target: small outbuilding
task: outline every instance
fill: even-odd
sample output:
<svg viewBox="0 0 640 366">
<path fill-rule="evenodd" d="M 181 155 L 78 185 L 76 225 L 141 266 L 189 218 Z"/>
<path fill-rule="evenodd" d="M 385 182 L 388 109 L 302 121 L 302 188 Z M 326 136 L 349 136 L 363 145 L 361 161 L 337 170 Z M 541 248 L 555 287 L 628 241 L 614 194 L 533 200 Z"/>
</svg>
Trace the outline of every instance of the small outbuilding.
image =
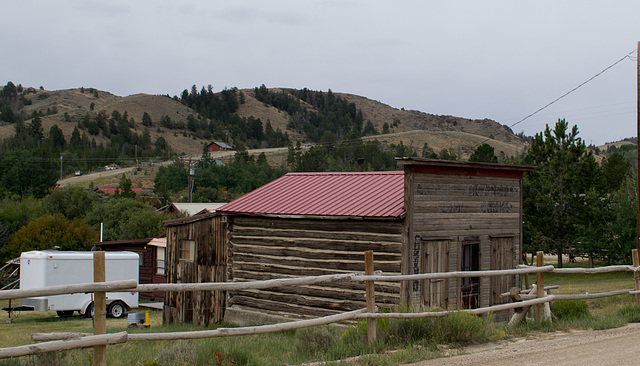
<svg viewBox="0 0 640 366">
<path fill-rule="evenodd" d="M 470 270 L 511 269 L 520 263 L 522 250 L 522 174 L 530 167 L 411 158 L 397 160 L 404 171 L 353 173 L 290 173 L 247 194 L 218 209 L 216 213 L 167 222 L 167 282 L 248 281 L 364 271 L 364 251 L 373 250 L 375 269 L 389 275 Z M 185 321 L 208 324 L 205 320 L 220 321 L 226 308 L 294 317 L 322 316 L 365 307 L 364 284 L 345 282 L 309 286 L 237 291 L 207 295 L 216 298 L 200 303 L 186 293 L 171 295 L 165 300 L 165 321 L 171 323 Z M 517 276 L 505 276 L 492 279 L 473 279 L 375 283 L 377 305 L 402 303 L 416 307 L 465 308 L 483 307 L 504 302 L 500 294 L 519 284 Z M 189 312 L 204 311 L 197 317 Z"/>
<path fill-rule="evenodd" d="M 224 151 L 232 151 L 233 149 L 231 146 L 226 143 L 218 141 L 215 141 L 207 145 L 207 152 Z"/>
<path fill-rule="evenodd" d="M 96 242 L 95 245 L 99 248 L 105 251 L 131 251 L 139 254 L 140 261 L 139 274 L 139 284 L 154 284 L 165 283 L 165 259 L 166 237 L 164 234 L 154 238 Z M 140 299 L 156 301 L 164 299 L 164 292 L 143 292 L 139 294 Z"/>
</svg>

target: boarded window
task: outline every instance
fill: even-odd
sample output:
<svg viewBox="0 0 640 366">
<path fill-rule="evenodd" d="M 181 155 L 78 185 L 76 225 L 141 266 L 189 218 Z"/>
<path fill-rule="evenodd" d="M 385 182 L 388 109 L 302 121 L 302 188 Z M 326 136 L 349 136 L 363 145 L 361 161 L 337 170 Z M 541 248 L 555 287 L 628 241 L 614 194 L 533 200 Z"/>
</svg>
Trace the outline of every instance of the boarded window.
<svg viewBox="0 0 640 366">
<path fill-rule="evenodd" d="M 156 269 L 156 274 L 163 275 L 164 275 L 165 271 L 165 248 L 161 247 L 157 248 Z"/>
<path fill-rule="evenodd" d="M 178 255 L 180 260 L 191 261 L 193 261 L 195 256 L 195 241 L 189 240 L 182 240 L 179 244 L 179 251 Z"/>
</svg>

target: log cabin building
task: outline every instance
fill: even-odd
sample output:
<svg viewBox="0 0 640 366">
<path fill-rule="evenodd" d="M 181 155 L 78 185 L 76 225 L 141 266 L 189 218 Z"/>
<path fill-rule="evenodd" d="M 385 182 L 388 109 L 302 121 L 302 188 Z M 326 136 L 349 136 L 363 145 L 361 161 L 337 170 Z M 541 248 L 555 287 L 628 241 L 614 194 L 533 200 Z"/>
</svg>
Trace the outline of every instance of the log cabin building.
<svg viewBox="0 0 640 366">
<path fill-rule="evenodd" d="M 212 214 L 167 222 L 167 282 L 248 281 L 364 271 L 364 251 L 373 250 L 376 270 L 388 275 L 467 270 L 510 269 L 520 263 L 522 248 L 522 175 L 530 167 L 411 158 L 402 158 L 397 160 L 404 171 L 352 173 L 290 173 L 231 202 Z M 322 316 L 365 307 L 365 284 L 346 282 L 319 285 L 229 292 L 202 304 L 188 294 L 168 293 L 165 303 L 165 323 L 188 321 L 203 323 L 204 315 L 193 316 L 194 309 L 215 304 L 229 308 L 299 317 Z M 483 307 L 508 301 L 499 295 L 520 284 L 514 275 L 496 278 L 376 283 L 376 299 L 379 306 L 403 303 L 418 308 L 468 308 Z M 225 309 L 217 309 L 217 315 L 207 319 L 218 322 L 222 319 Z"/>
</svg>

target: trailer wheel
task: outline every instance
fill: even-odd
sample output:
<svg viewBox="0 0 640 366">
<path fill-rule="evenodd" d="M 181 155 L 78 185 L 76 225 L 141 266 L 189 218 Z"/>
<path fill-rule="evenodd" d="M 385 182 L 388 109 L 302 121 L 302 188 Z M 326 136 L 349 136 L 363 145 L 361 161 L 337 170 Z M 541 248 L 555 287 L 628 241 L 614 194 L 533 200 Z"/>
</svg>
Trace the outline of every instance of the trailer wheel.
<svg viewBox="0 0 640 366">
<path fill-rule="evenodd" d="M 94 311 L 93 302 L 88 305 L 84 314 L 82 315 L 86 318 L 92 318 L 94 314 Z"/>
<path fill-rule="evenodd" d="M 110 317 L 115 318 L 120 318 L 125 314 L 126 310 L 126 308 L 124 304 L 120 301 L 116 301 L 112 303 L 109 306 L 107 313 Z"/>
<path fill-rule="evenodd" d="M 56 311 L 57 315 L 61 318 L 67 317 L 71 317 L 73 315 L 74 311 L 72 310 L 68 310 L 66 311 Z"/>
</svg>

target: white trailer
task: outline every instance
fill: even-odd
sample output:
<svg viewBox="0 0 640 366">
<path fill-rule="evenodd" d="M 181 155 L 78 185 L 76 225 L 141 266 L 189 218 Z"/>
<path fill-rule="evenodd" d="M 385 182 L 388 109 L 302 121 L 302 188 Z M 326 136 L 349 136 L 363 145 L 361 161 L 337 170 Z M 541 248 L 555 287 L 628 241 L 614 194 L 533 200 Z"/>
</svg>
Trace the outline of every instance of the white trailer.
<svg viewBox="0 0 640 366">
<path fill-rule="evenodd" d="M 93 282 L 93 252 L 65 251 L 48 250 L 23 252 L 20 258 L 20 289 L 35 288 Z M 86 317 L 92 317 L 93 311 L 93 293 L 77 293 L 72 294 L 36 297 L 20 299 L 21 308 L 31 308 L 36 311 L 56 311 L 59 316 L 71 316 L 75 310 Z M 139 280 L 139 254 L 132 252 L 105 252 L 105 261 L 106 281 Z M 107 316 L 118 318 L 123 316 L 127 310 L 138 307 L 138 292 L 107 292 Z"/>
</svg>

